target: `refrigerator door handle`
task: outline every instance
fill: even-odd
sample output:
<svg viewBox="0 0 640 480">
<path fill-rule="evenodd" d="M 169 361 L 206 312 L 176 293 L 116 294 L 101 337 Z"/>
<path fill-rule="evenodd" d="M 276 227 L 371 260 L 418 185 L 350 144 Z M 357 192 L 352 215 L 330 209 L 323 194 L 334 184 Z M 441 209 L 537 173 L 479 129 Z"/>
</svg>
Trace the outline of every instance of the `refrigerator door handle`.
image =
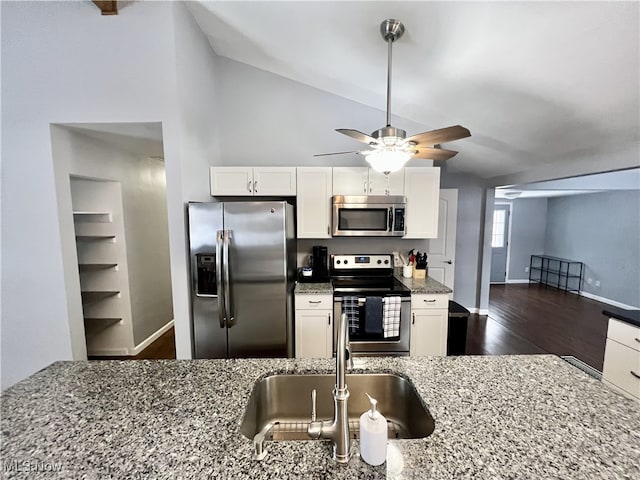
<svg viewBox="0 0 640 480">
<path fill-rule="evenodd" d="M 232 235 L 230 230 L 224 230 L 223 253 L 223 258 L 224 280 L 225 285 L 224 292 L 224 299 L 226 314 L 226 324 L 228 328 L 232 327 L 235 319 L 234 314 L 233 300 L 231 295 L 229 265 L 229 245 Z"/>
<path fill-rule="evenodd" d="M 216 232 L 216 281 L 218 293 L 219 304 L 218 313 L 220 328 L 225 328 L 226 324 L 225 317 L 224 292 L 226 289 L 222 281 L 222 253 L 223 231 L 221 230 Z"/>
</svg>

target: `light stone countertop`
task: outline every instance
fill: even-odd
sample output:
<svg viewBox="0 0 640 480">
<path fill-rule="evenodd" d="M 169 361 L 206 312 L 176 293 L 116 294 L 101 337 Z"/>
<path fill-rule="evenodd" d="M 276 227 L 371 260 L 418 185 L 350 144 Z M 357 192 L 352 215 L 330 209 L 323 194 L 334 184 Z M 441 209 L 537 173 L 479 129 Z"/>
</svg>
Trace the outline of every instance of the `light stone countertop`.
<svg viewBox="0 0 640 480">
<path fill-rule="evenodd" d="M 428 276 L 424 279 L 406 278 L 402 276 L 402 269 L 397 267 L 394 271 L 394 276 L 408 288 L 410 289 L 413 294 L 447 294 L 453 292 L 450 288 L 438 281 Z"/>
<path fill-rule="evenodd" d="M 331 282 L 319 283 L 301 283 L 297 282 L 295 287 L 294 294 L 324 294 L 333 295 L 333 288 Z"/>
<path fill-rule="evenodd" d="M 447 294 L 453 292 L 450 288 L 430 277 L 423 279 L 406 278 L 402 277 L 401 269 L 394 269 L 394 277 L 400 281 L 415 294 Z M 294 294 L 333 294 L 333 288 L 331 283 L 297 283 L 294 290 Z"/>
<path fill-rule="evenodd" d="M 330 444 L 317 441 L 269 442 L 267 458 L 260 463 L 251 459 L 252 442 L 240 433 L 240 423 L 254 382 L 268 373 L 333 372 L 332 360 L 277 359 L 57 362 L 7 390 L 1 395 L 3 478 L 92 479 L 326 479 L 381 478 L 412 479 L 487 479 L 514 478 L 603 479 L 640 478 L 640 410 L 638 404 L 624 397 L 554 355 L 484 357 L 478 356 L 408 358 L 389 357 L 356 359 L 356 372 L 396 372 L 410 379 L 435 419 L 435 433 L 424 439 L 389 441 L 387 462 L 379 467 L 368 466 L 357 456 L 344 466 L 330 461 Z"/>
</svg>

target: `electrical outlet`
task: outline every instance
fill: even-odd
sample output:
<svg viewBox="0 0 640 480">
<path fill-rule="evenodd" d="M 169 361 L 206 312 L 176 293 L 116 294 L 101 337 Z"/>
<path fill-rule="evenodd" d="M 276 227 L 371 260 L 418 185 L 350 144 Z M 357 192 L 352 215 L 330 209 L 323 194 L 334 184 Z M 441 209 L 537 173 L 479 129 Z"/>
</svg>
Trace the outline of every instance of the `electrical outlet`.
<svg viewBox="0 0 640 480">
<path fill-rule="evenodd" d="M 394 265 L 396 266 L 400 266 L 403 264 L 401 259 L 400 257 L 400 253 L 396 251 L 397 252 L 391 252 L 393 253 L 394 261 Z"/>
<path fill-rule="evenodd" d="M 594 284 L 595 286 L 596 287 L 600 287 L 600 281 L 596 280 Z"/>
<path fill-rule="evenodd" d="M 593 282 L 593 279 L 592 278 L 588 278 L 587 281 L 587 282 L 590 286 Z"/>
<path fill-rule="evenodd" d="M 529 271 L 529 267 L 525 267 L 524 271 L 526 272 L 524 273 L 528 273 Z"/>
</svg>

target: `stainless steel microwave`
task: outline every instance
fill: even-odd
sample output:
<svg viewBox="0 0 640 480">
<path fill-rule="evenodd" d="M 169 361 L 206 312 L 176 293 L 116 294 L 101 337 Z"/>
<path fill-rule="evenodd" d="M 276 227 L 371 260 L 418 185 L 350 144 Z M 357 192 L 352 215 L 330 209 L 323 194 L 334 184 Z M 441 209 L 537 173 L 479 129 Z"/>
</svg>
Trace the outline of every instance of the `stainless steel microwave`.
<svg viewBox="0 0 640 480">
<path fill-rule="evenodd" d="M 405 221 L 406 197 L 402 196 L 333 196 L 332 236 L 390 236 L 401 237 L 405 235 Z"/>
</svg>

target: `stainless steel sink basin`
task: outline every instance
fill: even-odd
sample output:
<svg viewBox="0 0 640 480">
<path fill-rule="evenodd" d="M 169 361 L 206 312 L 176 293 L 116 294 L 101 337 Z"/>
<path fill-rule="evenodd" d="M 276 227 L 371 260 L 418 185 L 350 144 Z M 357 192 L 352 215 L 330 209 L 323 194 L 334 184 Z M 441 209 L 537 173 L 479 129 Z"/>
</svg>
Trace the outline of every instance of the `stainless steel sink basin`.
<svg viewBox="0 0 640 480">
<path fill-rule="evenodd" d="M 248 439 L 255 439 L 256 435 L 265 440 L 308 440 L 307 427 L 311 417 L 311 393 L 314 388 L 317 392 L 317 419 L 332 419 L 334 406 L 332 393 L 335 383 L 335 375 L 305 374 L 303 375 L 274 375 L 266 377 L 255 384 L 241 425 L 241 431 Z M 435 427 L 434 419 L 423 404 L 413 385 L 405 378 L 392 374 L 346 374 L 346 381 L 350 394 L 348 402 L 348 413 L 350 429 L 352 438 L 358 438 L 359 416 L 370 408 L 365 392 L 378 400 L 378 408 L 388 421 L 388 437 L 405 439 L 426 437 L 432 433 Z"/>
</svg>

